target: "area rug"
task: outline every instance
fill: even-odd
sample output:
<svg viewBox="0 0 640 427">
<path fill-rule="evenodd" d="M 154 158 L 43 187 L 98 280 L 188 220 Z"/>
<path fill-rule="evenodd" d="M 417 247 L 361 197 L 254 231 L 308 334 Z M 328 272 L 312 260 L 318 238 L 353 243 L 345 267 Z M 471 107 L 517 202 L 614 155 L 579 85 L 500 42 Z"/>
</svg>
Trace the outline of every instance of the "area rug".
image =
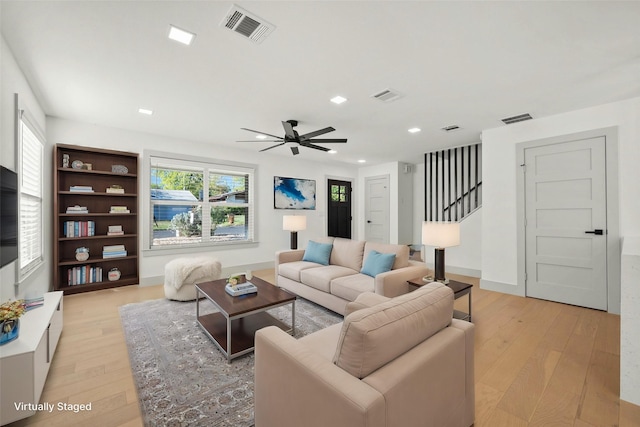
<svg viewBox="0 0 640 427">
<path fill-rule="evenodd" d="M 253 399 L 254 355 L 250 354 L 234 359 L 228 364 L 226 359 L 195 322 L 195 302 L 181 302 L 159 299 L 120 307 L 120 314 L 145 426 L 229 426 L 248 427 L 254 424 Z M 298 297 L 296 304 L 296 337 L 300 337 L 342 321 L 342 317 L 324 308 Z M 268 311 L 290 325 L 291 306 L 285 306 Z M 201 314 L 215 311 L 209 301 L 201 300 Z"/>
</svg>

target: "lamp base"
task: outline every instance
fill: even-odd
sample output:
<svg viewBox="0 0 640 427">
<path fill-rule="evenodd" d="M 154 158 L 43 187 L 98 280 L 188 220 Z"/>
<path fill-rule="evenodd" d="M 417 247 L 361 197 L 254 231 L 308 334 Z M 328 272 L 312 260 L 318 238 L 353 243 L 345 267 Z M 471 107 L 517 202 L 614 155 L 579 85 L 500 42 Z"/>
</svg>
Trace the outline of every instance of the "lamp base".
<svg viewBox="0 0 640 427">
<path fill-rule="evenodd" d="M 291 250 L 293 250 L 297 249 L 297 233 L 296 231 L 292 231 L 291 233 L 290 246 Z"/>
<path fill-rule="evenodd" d="M 445 277 L 445 252 L 444 248 L 435 248 L 434 271 L 434 280 L 440 282 L 445 283 L 446 278 Z"/>
<path fill-rule="evenodd" d="M 426 283 L 437 282 L 445 284 L 445 285 L 449 283 L 449 279 L 445 278 L 444 280 L 437 280 L 432 276 L 424 276 L 422 279 L 422 281 Z"/>
</svg>

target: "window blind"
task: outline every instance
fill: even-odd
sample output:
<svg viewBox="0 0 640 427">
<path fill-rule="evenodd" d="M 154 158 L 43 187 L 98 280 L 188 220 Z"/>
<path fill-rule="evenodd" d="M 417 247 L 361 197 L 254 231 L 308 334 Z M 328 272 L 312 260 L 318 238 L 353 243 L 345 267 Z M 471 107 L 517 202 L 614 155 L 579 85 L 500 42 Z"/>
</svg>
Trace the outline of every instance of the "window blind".
<svg viewBox="0 0 640 427">
<path fill-rule="evenodd" d="M 19 149 L 20 157 L 19 162 L 20 168 L 19 177 L 20 195 L 19 210 L 20 214 L 19 227 L 19 259 L 20 279 L 25 277 L 43 262 L 43 239 L 42 235 L 43 211 L 42 185 L 43 181 L 43 138 L 39 136 L 35 126 L 26 119 L 24 112 L 20 110 L 18 128 Z"/>
</svg>

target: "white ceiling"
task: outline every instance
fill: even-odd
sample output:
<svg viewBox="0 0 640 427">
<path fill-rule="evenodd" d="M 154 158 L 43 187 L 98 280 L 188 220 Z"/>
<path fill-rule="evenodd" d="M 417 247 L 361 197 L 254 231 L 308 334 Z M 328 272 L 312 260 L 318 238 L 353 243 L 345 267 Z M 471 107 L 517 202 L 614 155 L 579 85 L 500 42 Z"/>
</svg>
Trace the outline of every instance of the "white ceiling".
<svg viewBox="0 0 640 427">
<path fill-rule="evenodd" d="M 282 136 L 281 120 L 298 119 L 300 134 L 333 125 L 337 130 L 322 137 L 349 138 L 348 144 L 333 144 L 337 155 L 301 148 L 299 157 L 355 163 L 360 157 L 370 164 L 392 161 L 420 162 L 426 151 L 480 141 L 481 130 L 502 125 L 501 118 L 529 111 L 536 118 L 640 95 L 640 2 L 579 2 L 275 1 L 235 2 L 278 28 L 259 45 L 219 25 L 233 2 L 224 1 L 4 1 L 0 2 L 3 35 L 48 115 L 86 122 L 257 151 L 270 145 L 266 142 L 237 143 L 255 137 L 241 126 Z M 188 47 L 167 39 L 170 24 L 197 33 L 194 44 Z M 405 96 L 388 104 L 373 99 L 370 95 L 391 87 Z M 328 99 L 339 94 L 349 99 L 343 105 L 333 105 Z M 448 134 L 439 129 L 455 123 L 463 130 Z M 291 158 L 290 149 L 279 147 L 269 152 Z M 151 117 L 137 113 L 139 106 L 155 111 Z M 421 127 L 422 133 L 408 134 L 410 127 Z"/>
</svg>

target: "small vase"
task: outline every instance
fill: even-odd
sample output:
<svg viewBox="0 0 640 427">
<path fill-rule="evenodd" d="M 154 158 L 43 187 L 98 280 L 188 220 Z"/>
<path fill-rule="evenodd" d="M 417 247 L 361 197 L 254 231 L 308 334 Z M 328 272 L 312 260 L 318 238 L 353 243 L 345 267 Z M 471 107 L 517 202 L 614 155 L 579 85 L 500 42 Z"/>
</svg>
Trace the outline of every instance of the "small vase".
<svg viewBox="0 0 640 427">
<path fill-rule="evenodd" d="M 19 332 L 19 319 L 11 319 L 0 322 L 0 345 L 3 345 L 14 340 L 18 338 Z"/>
</svg>

